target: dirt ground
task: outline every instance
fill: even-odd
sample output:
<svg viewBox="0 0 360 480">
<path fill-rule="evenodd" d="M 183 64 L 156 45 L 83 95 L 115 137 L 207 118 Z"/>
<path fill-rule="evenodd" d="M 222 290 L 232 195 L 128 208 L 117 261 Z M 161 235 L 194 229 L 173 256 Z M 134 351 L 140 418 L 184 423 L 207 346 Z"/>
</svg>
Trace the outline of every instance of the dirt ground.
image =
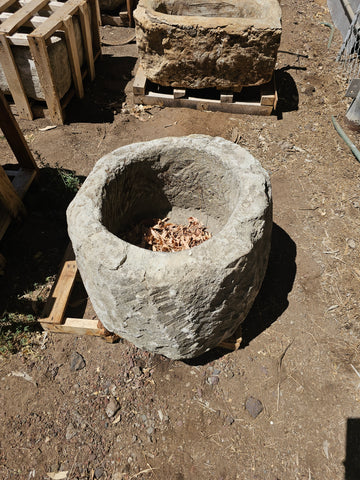
<svg viewBox="0 0 360 480">
<path fill-rule="evenodd" d="M 283 30 L 281 50 L 309 56 L 306 58 L 279 52 L 277 70 L 280 106 L 276 115 L 261 117 L 156 107 L 144 112 L 134 109 L 131 88 L 137 53 L 134 42 L 125 46 L 104 46 L 95 82 L 86 84 L 86 98 L 81 101 L 74 100 L 68 108 L 68 124 L 46 131 L 39 130 L 52 123 L 46 119 L 19 122 L 40 167 L 39 182 L 32 187 L 25 199 L 28 214 L 22 223 L 13 223 L 0 245 L 7 262 L 5 275 L 0 277 L 1 347 L 0 372 L 0 479 L 44 479 L 159 480 L 243 480 L 358 480 L 360 476 L 360 326 L 359 322 L 360 250 L 360 165 L 332 126 L 331 115 L 335 115 L 355 144 L 359 137 L 343 120 L 349 102 L 344 97 L 346 86 L 340 66 L 335 61 L 342 39 L 337 31 L 328 50 L 329 28 L 320 23 L 332 21 L 324 0 L 282 0 Z M 274 203 L 274 227 L 270 260 L 263 287 L 244 325 L 242 346 L 235 352 L 216 350 L 190 362 L 173 361 L 139 350 L 125 341 L 111 345 L 100 339 L 43 333 L 36 323 L 68 242 L 64 209 L 77 189 L 77 176 L 82 180 L 100 157 L 122 145 L 167 136 L 179 136 L 202 133 L 234 140 L 252 153 L 271 174 Z M 132 29 L 102 27 L 103 38 L 116 42 L 131 37 Z M 0 140 L 1 164 L 14 162 L 5 139 Z"/>
</svg>

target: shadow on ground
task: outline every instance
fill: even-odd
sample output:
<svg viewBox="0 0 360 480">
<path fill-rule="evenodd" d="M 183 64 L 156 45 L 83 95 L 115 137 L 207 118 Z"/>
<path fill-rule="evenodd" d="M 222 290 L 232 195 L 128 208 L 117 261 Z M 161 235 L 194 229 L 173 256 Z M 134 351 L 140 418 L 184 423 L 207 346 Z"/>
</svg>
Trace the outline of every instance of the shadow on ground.
<svg viewBox="0 0 360 480">
<path fill-rule="evenodd" d="M 348 418 L 347 421 L 346 444 L 346 457 L 344 462 L 345 470 L 345 475 L 344 480 L 360 480 L 360 418 Z"/>
<path fill-rule="evenodd" d="M 260 291 L 248 315 L 242 325 L 242 342 L 240 348 L 245 348 L 255 338 L 259 335 L 278 319 L 288 306 L 288 295 L 292 289 L 296 273 L 296 244 L 282 228 L 275 224 L 273 224 L 272 241 L 267 271 Z M 221 348 L 217 348 L 195 359 L 185 362 L 194 365 L 204 365 L 230 352 Z"/>
<path fill-rule="evenodd" d="M 297 87 L 295 82 L 292 76 L 288 72 L 288 70 L 293 69 L 302 69 L 302 67 L 291 67 L 289 66 L 275 71 L 275 82 L 277 91 L 278 99 L 276 109 L 274 113 L 277 115 L 278 119 L 281 119 L 283 113 L 298 110 L 299 100 L 299 95 Z"/>
<path fill-rule="evenodd" d="M 4 276 L 0 276 L 0 330 L 6 323 L 6 328 L 15 329 L 19 326 L 19 322 L 12 324 L 8 319 L 29 318 L 37 311 L 33 301 L 27 299 L 26 293 L 34 291 L 40 286 L 48 282 L 49 278 L 57 274 L 63 256 L 69 241 L 67 233 L 66 208 L 76 193 L 84 178 L 75 176 L 73 172 L 59 168 L 44 167 L 40 169 L 37 179 L 32 185 L 24 200 L 28 214 L 20 221 L 12 223 L 2 241 L 2 250 L 7 262 Z M 37 305 L 40 311 L 41 305 Z"/>
<path fill-rule="evenodd" d="M 103 57 L 96 62 L 96 75 L 93 82 L 85 81 L 85 95 L 83 99 L 74 98 L 67 107 L 66 112 L 66 123 L 105 123 L 112 122 L 114 118 L 114 112 L 121 111 L 122 104 L 125 100 L 125 87 L 132 78 L 132 74 L 137 58 L 129 56 L 120 57 L 116 57 L 112 55 L 103 55 Z"/>
</svg>

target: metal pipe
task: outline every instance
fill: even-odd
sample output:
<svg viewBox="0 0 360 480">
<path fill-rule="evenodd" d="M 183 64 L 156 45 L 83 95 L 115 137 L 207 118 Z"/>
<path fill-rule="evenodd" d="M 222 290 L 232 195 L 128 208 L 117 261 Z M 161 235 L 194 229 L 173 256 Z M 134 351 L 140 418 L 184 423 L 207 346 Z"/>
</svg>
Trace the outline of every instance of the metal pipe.
<svg viewBox="0 0 360 480">
<path fill-rule="evenodd" d="M 333 122 L 334 127 L 339 135 L 345 142 L 351 150 L 354 155 L 359 162 L 360 162 L 360 152 L 357 148 L 351 141 L 349 138 L 342 129 L 334 117 L 335 116 L 331 116 L 332 124 Z"/>
</svg>

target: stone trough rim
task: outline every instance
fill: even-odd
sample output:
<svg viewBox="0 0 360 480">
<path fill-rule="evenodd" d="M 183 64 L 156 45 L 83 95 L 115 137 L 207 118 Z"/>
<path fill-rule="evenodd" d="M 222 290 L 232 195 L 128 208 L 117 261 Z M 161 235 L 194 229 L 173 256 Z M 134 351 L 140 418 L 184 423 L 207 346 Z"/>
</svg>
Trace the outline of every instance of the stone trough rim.
<svg viewBox="0 0 360 480">
<path fill-rule="evenodd" d="M 200 256 L 205 248 L 218 256 L 219 249 L 226 239 L 232 238 L 236 244 L 236 237 L 241 237 L 241 244 L 246 244 L 248 248 L 244 248 L 243 255 L 247 255 L 252 248 L 251 231 L 248 232 L 248 238 L 245 243 L 242 235 L 246 230 L 245 226 L 263 212 L 262 203 L 258 202 L 261 206 L 248 217 L 239 204 L 245 199 L 241 191 L 238 199 L 226 222 L 211 238 L 200 244 L 189 249 L 175 252 L 158 252 L 143 248 L 128 242 L 109 231 L 101 221 L 101 208 L 97 208 L 91 198 L 86 195 L 87 199 L 92 205 L 91 216 L 86 223 L 89 231 L 88 239 L 91 235 L 92 243 L 103 245 L 107 237 L 119 244 L 119 252 L 126 249 L 126 261 L 131 262 L 131 252 L 135 249 L 134 253 L 137 259 L 140 252 L 149 259 L 155 255 L 159 258 L 167 259 L 169 255 L 175 256 L 183 261 L 192 257 L 191 261 L 195 260 L 197 256 Z M 117 157 L 112 170 L 107 169 L 107 175 L 111 170 L 112 174 L 119 163 L 118 154 L 122 153 L 122 157 L 129 157 L 128 153 L 141 149 L 149 152 L 154 145 L 158 148 L 159 144 L 172 148 L 178 145 L 193 146 L 191 142 L 207 142 L 218 147 L 222 150 L 226 148 L 232 151 L 235 157 L 241 155 L 250 162 L 250 168 L 241 169 L 242 163 L 238 163 L 239 170 L 242 170 L 243 174 L 251 174 L 251 166 L 258 173 L 264 175 L 269 193 L 268 195 L 271 199 L 271 188 L 269 175 L 255 158 L 244 148 L 220 137 L 195 134 L 181 137 L 168 137 L 125 145 L 105 155 L 97 162 L 68 208 L 67 213 L 68 218 L 71 211 L 82 208 L 79 199 L 88 187 L 92 192 L 96 187 L 99 195 L 106 184 L 100 181 L 95 186 L 87 187 L 93 178 L 104 166 L 108 167 L 109 159 Z M 264 195 L 263 191 L 259 190 L 259 197 Z M 257 176 L 255 176 L 254 185 L 258 182 Z M 239 227 L 233 235 L 235 226 Z M 126 159 L 123 163 L 126 169 Z M 99 236 L 99 243 L 95 240 Z M 244 216 L 238 215 L 244 212 Z"/>
<path fill-rule="evenodd" d="M 208 17 L 201 15 L 174 15 L 157 11 L 154 7 L 154 0 L 140 0 L 134 12 L 135 22 L 137 19 L 137 15 L 145 14 L 149 18 L 155 21 L 175 26 L 179 28 L 189 28 L 189 25 L 196 25 L 196 28 L 224 28 L 227 30 L 232 28 L 247 27 L 252 24 L 254 27 L 267 29 L 272 28 L 281 28 L 281 8 L 278 0 L 266 0 L 270 7 L 269 10 L 273 21 L 269 22 L 269 15 L 262 17 Z"/>
</svg>

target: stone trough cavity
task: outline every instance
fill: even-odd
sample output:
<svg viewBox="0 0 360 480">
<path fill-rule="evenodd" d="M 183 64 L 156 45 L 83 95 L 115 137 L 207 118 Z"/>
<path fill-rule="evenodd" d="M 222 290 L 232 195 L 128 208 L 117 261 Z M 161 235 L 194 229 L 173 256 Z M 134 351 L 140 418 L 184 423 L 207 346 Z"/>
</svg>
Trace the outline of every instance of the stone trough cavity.
<svg viewBox="0 0 360 480">
<path fill-rule="evenodd" d="M 186 137 L 172 137 L 129 145 L 118 149 L 99 160 L 67 210 L 68 228 L 79 269 L 86 289 L 98 317 L 107 329 L 134 343 L 137 347 L 175 359 L 195 357 L 212 348 L 233 334 L 248 313 L 259 290 L 266 270 L 270 246 L 272 219 L 271 187 L 268 175 L 255 158 L 243 148 L 221 138 L 201 135 L 193 135 Z M 188 216 L 195 216 L 212 232 L 212 238 L 191 249 L 172 253 L 147 250 L 124 241 L 121 237 L 134 223 L 145 219 L 167 215 L 173 223 L 186 223 Z"/>
<path fill-rule="evenodd" d="M 194 0 L 190 2 L 181 0 L 139 0 L 138 6 L 134 13 L 136 24 L 136 33 L 140 62 L 148 79 L 161 85 L 196 89 L 212 87 L 225 90 L 238 91 L 244 86 L 259 85 L 270 81 L 275 67 L 277 52 L 280 44 L 281 30 L 281 9 L 277 0 L 230 0 L 226 1 L 210 0 Z"/>
</svg>

